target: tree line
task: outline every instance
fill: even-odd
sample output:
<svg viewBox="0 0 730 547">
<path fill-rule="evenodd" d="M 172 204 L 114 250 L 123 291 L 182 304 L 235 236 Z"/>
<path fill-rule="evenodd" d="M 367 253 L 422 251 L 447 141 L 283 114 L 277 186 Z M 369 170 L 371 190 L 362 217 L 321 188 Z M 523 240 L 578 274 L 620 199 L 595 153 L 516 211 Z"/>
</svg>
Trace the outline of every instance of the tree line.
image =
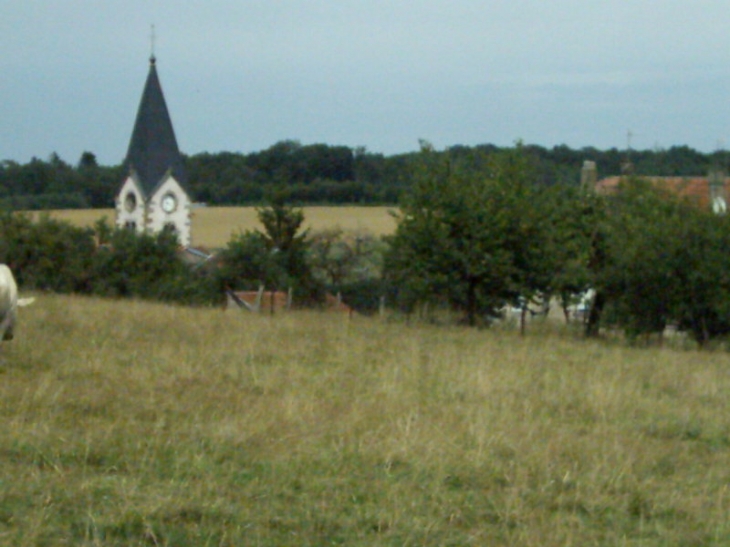
<svg viewBox="0 0 730 547">
<path fill-rule="evenodd" d="M 730 217 L 716 214 L 634 175 L 626 176 L 614 195 L 598 195 L 569 181 L 546 184 L 540 179 L 540 164 L 528 147 L 445 154 L 422 142 L 422 150 L 412 158 L 409 183 L 402 195 L 395 233 L 380 239 L 366 232 L 348 233 L 336 227 L 313 233 L 303 230 L 304 211 L 287 203 L 287 194 L 276 194 L 267 206 L 258 209 L 261 228 L 234 235 L 212 260 L 191 267 L 181 259 L 176 239 L 170 234 L 149 235 L 112 227 L 105 218 L 91 228 L 80 228 L 46 217 L 32 223 L 29 216 L 7 212 L 0 214 L 0 262 L 8 263 L 25 289 L 119 297 L 145 298 L 190 305 L 220 305 L 226 290 L 255 290 L 263 284 L 268 290 L 292 290 L 298 305 L 318 306 L 327 291 L 341 293 L 346 303 L 365 313 L 375 310 L 382 295 L 394 311 L 407 315 L 451 317 L 466 325 L 487 327 L 502 319 L 506 308 L 528 309 L 533 303 L 557 300 L 565 308 L 590 290 L 595 296 L 582 326 L 586 336 L 596 336 L 608 327 L 621 331 L 632 341 L 670 327 L 685 333 L 701 347 L 726 338 L 730 332 Z"/>
<path fill-rule="evenodd" d="M 337 227 L 312 234 L 302 229 L 304 218 L 303 211 L 274 198 L 270 205 L 257 209 L 261 228 L 233 235 L 228 244 L 206 260 L 188 260 L 175 235 L 168 231 L 152 234 L 112 226 L 105 216 L 91 227 L 79 227 L 43 214 L 36 220 L 26 213 L 0 212 L 0 262 L 8 265 L 14 273 L 19 285 L 25 290 L 119 298 L 136 298 L 196 306 L 222 305 L 229 290 L 256 290 L 263 285 L 267 290 L 292 291 L 297 307 L 316 307 L 324 303 L 326 291 L 339 291 L 348 286 L 363 281 L 379 286 L 382 242 L 370 233 L 346 233 Z M 366 312 L 368 305 L 359 307 Z"/>
<path fill-rule="evenodd" d="M 283 196 L 290 204 L 396 204 L 411 186 L 413 169 L 420 163 L 420 152 L 391 155 L 370 152 L 364 148 L 318 144 L 303 145 L 297 141 L 289 140 L 277 143 L 264 150 L 247 154 L 228 152 L 194 154 L 184 158 L 189 179 L 188 186 L 193 200 L 214 205 L 262 205 L 274 194 Z M 99 165 L 94 154 L 88 151 L 83 153 L 75 165 L 67 163 L 56 154 L 45 160 L 34 158 L 25 165 L 9 160 L 0 162 L 0 209 L 35 210 L 73 208 L 110 208 L 125 174 L 122 165 L 110 166 Z M 588 147 L 573 149 L 564 145 L 547 148 L 535 145 L 522 145 L 522 151 L 532 162 L 535 179 L 539 184 L 577 186 L 580 180 L 580 169 L 584 159 L 597 162 L 600 177 L 622 174 L 622 164 L 631 162 L 635 175 L 704 176 L 710 169 L 730 167 L 730 152 L 701 153 L 686 146 L 640 151 L 611 149 L 604 150 Z M 433 154 L 488 176 L 488 157 L 511 148 L 486 144 L 474 146 L 456 145 Z"/>
<path fill-rule="evenodd" d="M 590 189 L 567 184 L 539 185 L 532 156 L 520 147 L 494 153 L 487 160 L 489 176 L 473 172 L 469 164 L 437 154 L 427 145 L 421 153 L 421 165 L 414 175 L 413 186 L 401 204 L 396 233 L 389 238 L 383 276 L 397 291 L 398 303 L 406 312 L 452 310 L 468 325 L 488 325 L 502 317 L 507 307 L 527 309 L 532 304 L 557 299 L 564 308 L 589 291 L 595 295 L 583 326 L 586 336 L 597 336 L 605 326 L 623 331 L 631 341 L 671 328 L 686 333 L 702 347 L 730 334 L 730 216 L 715 213 L 635 175 L 626 175 L 615 194 L 598 196 Z"/>
</svg>

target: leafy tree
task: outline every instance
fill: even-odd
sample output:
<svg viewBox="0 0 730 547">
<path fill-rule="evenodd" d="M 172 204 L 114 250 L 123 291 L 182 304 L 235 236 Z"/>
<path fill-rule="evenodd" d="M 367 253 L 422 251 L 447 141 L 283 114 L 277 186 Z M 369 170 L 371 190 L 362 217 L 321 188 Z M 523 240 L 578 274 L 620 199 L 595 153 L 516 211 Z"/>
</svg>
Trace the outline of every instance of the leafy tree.
<svg viewBox="0 0 730 547">
<path fill-rule="evenodd" d="M 596 232 L 604 213 L 603 200 L 591 192 L 578 187 L 559 183 L 548 188 L 544 188 L 540 208 L 544 216 L 543 251 L 543 278 L 546 282 L 540 289 L 546 295 L 557 298 L 568 321 L 568 309 L 579 302 L 588 290 L 595 287 L 593 272 L 591 268 Z"/>
<path fill-rule="evenodd" d="M 594 282 L 597 292 L 598 310 L 594 312 L 589 334 L 596 334 L 601 316 L 601 308 L 605 308 L 608 322 L 621 327 L 631 339 L 651 333 L 660 333 L 670 324 L 687 331 L 701 347 L 714 339 L 730 333 L 730 260 L 726 250 L 730 244 L 730 218 L 716 215 L 676 196 L 655 187 L 640 178 L 630 178 L 623 182 L 617 194 L 607 200 L 605 215 L 598 240 Z"/>
<path fill-rule="evenodd" d="M 714 339 L 727 336 L 730 332 L 730 257 L 726 251 L 730 246 L 730 218 L 696 210 L 690 215 L 683 215 L 682 222 L 675 229 L 676 240 L 674 260 L 674 269 L 670 274 L 675 281 L 673 318 L 680 329 L 688 332 L 700 346 L 704 346 Z"/>
<path fill-rule="evenodd" d="M 443 303 L 464 313 L 465 321 L 470 325 L 496 317 L 505 305 L 517 302 L 520 296 L 529 296 L 549 286 L 543 241 L 545 231 L 541 215 L 539 193 L 532 182 L 529 166 L 519 145 L 515 150 L 491 156 L 491 178 L 461 169 L 458 162 L 444 161 L 427 145 L 422 148 L 422 161 L 416 174 L 413 189 L 402 204 L 395 235 L 389 240 L 390 248 L 385 261 L 386 275 L 398 288 L 401 301 L 408 310 L 420 303 Z"/>
<path fill-rule="evenodd" d="M 183 262 L 178 254 L 178 242 L 175 235 L 166 231 L 155 234 L 140 233 L 125 229 L 115 229 L 111 234 L 109 244 L 98 248 L 93 254 L 91 290 L 95 295 L 117 297 L 131 297 L 189 304 L 209 304 L 221 299 L 215 279 L 200 272 L 194 271 Z"/>
<path fill-rule="evenodd" d="M 26 215 L 5 213 L 0 218 L 0 262 L 8 264 L 13 271 L 19 284 L 29 288 L 59 292 L 87 292 L 89 288 L 91 259 L 95 247 L 91 230 L 75 227 L 67 223 L 43 216 L 35 223 Z"/>
<path fill-rule="evenodd" d="M 282 273 L 274 282 L 274 287 L 284 289 L 291 287 L 297 292 L 300 298 L 306 301 L 313 301 L 321 298 L 321 292 L 319 284 L 315 281 L 306 258 L 308 245 L 307 239 L 308 231 L 302 229 L 304 214 L 301 209 L 288 206 L 278 197 L 274 197 L 269 207 L 258 209 L 258 218 L 264 228 L 263 236 L 268 252 L 276 267 Z"/>
<path fill-rule="evenodd" d="M 78 170 L 84 170 L 97 169 L 98 165 L 96 157 L 93 153 L 88 151 L 84 151 L 81 156 L 78 163 Z"/>
<path fill-rule="evenodd" d="M 222 287 L 231 289 L 240 288 L 254 289 L 262 284 L 273 290 L 287 290 L 292 287 L 300 302 L 312 302 L 321 299 L 321 286 L 314 278 L 306 258 L 308 245 L 307 238 L 307 231 L 301 231 L 304 215 L 302 210 L 285 205 L 280 199 L 276 198 L 269 207 L 258 209 L 258 217 L 263 226 L 263 231 L 248 231 L 233 238 L 222 252 L 220 257 L 222 265 L 219 275 L 219 282 Z"/>
<path fill-rule="evenodd" d="M 308 261 L 315 276 L 334 290 L 339 290 L 343 285 L 368 279 L 379 278 L 381 274 L 384 246 L 382 242 L 370 233 L 365 231 L 346 231 L 339 227 L 334 227 L 314 232 L 308 239 Z"/>
<path fill-rule="evenodd" d="M 257 231 L 246 231 L 246 232 L 234 235 L 219 255 L 220 267 L 218 271 L 218 283 L 223 290 L 256 290 L 261 285 L 268 287 L 277 287 L 285 277 L 285 272 L 274 258 L 268 243 L 263 234 Z"/>
<path fill-rule="evenodd" d="M 635 178 L 626 180 L 616 196 L 611 199 L 605 220 L 603 248 L 604 257 L 595 279 L 597 291 L 610 303 L 614 322 L 622 326 L 630 337 L 663 331 L 670 319 L 674 288 L 674 281 L 671 276 L 674 249 L 677 243 L 674 233 L 674 226 L 681 221 L 682 213 L 690 213 L 675 197 L 658 192 L 642 179 Z"/>
<path fill-rule="evenodd" d="M 281 200 L 275 197 L 269 207 L 257 209 L 257 216 L 264 228 L 264 237 L 270 249 L 278 252 L 287 253 L 298 250 L 304 247 L 307 231 L 300 232 L 304 219 L 303 210 L 285 205 Z"/>
<path fill-rule="evenodd" d="M 382 278 L 382 265 L 387 246 L 381 238 L 377 238 L 370 233 L 362 230 L 348 231 L 336 227 L 312 233 L 308 239 L 308 259 L 315 279 L 324 284 L 332 294 L 339 294 L 349 306 L 361 313 L 373 313 L 379 309 L 381 297 L 391 296 Z"/>
</svg>

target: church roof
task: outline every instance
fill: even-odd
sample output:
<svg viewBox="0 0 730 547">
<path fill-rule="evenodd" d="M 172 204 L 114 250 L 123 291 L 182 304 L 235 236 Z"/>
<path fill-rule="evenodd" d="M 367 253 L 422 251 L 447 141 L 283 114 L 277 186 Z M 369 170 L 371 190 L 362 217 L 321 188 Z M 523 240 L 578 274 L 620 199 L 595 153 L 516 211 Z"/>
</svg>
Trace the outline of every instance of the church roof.
<svg viewBox="0 0 730 547">
<path fill-rule="evenodd" d="M 182 158 L 179 151 L 172 124 L 157 73 L 155 56 L 150 57 L 150 68 L 141 99 L 125 162 L 125 166 L 129 169 L 130 173 L 135 173 L 147 197 L 152 194 L 169 169 L 173 177 L 184 186 L 188 182 Z"/>
</svg>

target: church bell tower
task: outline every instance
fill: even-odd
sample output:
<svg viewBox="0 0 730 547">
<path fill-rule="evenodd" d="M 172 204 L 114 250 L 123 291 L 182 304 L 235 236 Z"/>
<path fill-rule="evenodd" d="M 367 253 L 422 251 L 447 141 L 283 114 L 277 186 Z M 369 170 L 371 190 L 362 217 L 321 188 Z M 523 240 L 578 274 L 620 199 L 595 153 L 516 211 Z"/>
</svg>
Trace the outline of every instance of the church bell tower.
<svg viewBox="0 0 730 547">
<path fill-rule="evenodd" d="M 156 59 L 153 51 L 149 63 L 149 70 L 143 91 L 124 164 L 125 178 L 115 200 L 116 210 L 116 223 L 118 227 L 132 229 L 138 232 L 156 233 L 167 230 L 176 234 L 181 245 L 189 246 L 191 242 L 191 208 L 192 202 L 186 189 L 187 177 L 157 72 Z"/>
</svg>

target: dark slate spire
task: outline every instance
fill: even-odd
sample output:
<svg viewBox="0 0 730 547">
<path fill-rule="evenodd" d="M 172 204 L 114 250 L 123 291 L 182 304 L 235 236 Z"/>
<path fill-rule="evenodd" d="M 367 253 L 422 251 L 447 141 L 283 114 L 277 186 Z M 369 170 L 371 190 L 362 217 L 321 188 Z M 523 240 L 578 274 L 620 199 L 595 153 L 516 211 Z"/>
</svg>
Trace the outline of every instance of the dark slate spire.
<svg viewBox="0 0 730 547">
<path fill-rule="evenodd" d="M 147 196 L 151 195 L 168 170 L 171 170 L 172 176 L 183 185 L 187 182 L 183 161 L 179 151 L 171 121 L 157 74 L 155 58 L 153 54 L 150 59 L 150 67 L 140 103 L 125 162 L 128 169 L 135 172 Z"/>
</svg>

